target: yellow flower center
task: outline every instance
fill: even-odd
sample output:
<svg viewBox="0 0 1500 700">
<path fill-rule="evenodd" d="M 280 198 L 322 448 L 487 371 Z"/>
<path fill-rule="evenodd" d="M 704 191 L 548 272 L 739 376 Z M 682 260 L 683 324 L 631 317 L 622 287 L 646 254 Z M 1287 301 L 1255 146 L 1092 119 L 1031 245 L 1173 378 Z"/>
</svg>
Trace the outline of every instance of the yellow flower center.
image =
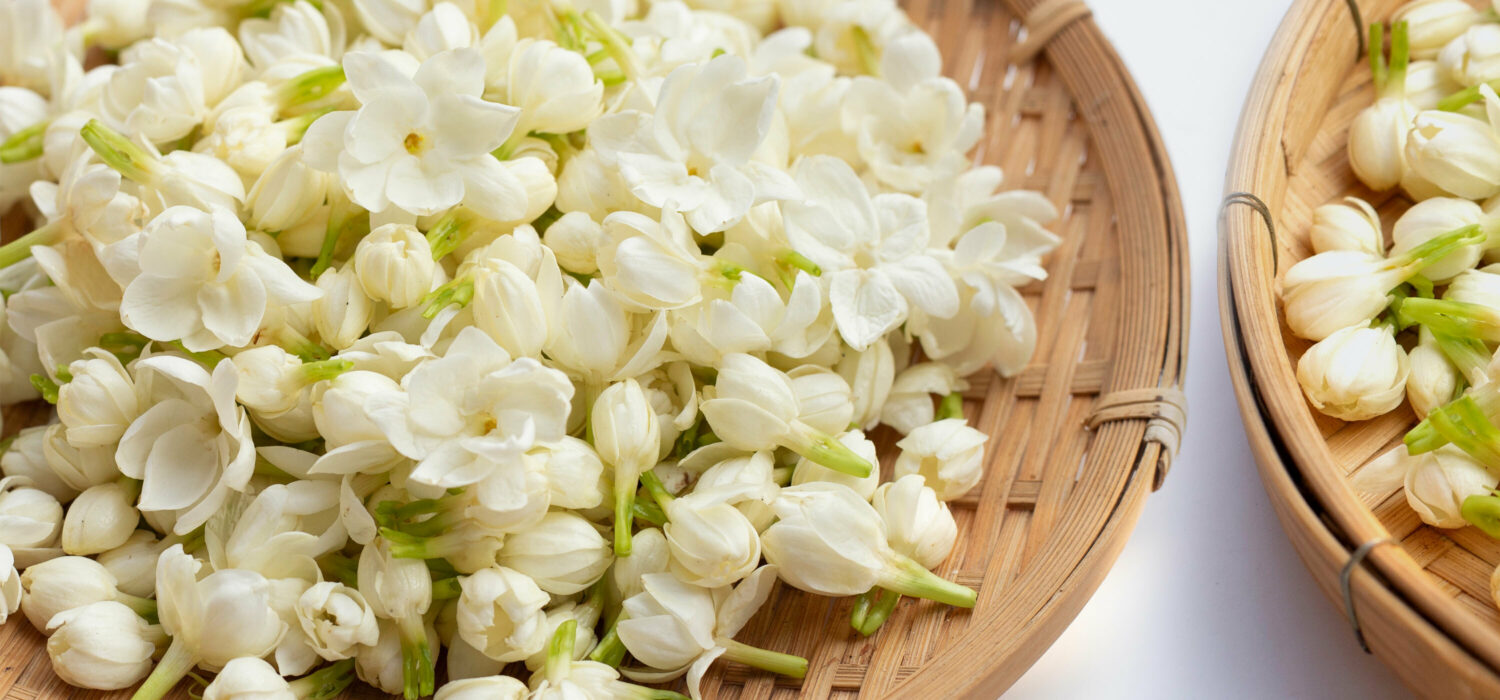
<svg viewBox="0 0 1500 700">
<path fill-rule="evenodd" d="M 407 134 L 403 140 L 403 144 L 407 152 L 413 155 L 419 155 L 426 150 L 429 145 L 425 136 L 418 132 L 414 131 Z"/>
</svg>

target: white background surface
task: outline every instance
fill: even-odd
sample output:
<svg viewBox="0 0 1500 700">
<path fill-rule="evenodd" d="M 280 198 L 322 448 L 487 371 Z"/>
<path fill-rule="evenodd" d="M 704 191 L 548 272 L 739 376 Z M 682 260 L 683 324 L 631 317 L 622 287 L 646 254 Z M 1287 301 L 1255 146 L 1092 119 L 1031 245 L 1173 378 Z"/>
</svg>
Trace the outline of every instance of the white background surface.
<svg viewBox="0 0 1500 700">
<path fill-rule="evenodd" d="M 1406 698 L 1396 677 L 1359 649 L 1343 617 L 1317 589 L 1283 533 L 1257 476 L 1228 379 L 1217 308 L 1216 216 L 1232 141 L 1242 104 L 1262 55 L 1291 0 L 1089 0 L 1097 21 L 1128 64 L 1156 116 L 1176 169 L 1189 229 L 1192 269 L 1192 317 L 1188 385 L 1190 420 L 1184 447 L 1163 489 L 1148 499 L 1143 517 L 1118 562 L 1089 604 L 1050 650 L 1008 693 L 1006 698 Z"/>
</svg>

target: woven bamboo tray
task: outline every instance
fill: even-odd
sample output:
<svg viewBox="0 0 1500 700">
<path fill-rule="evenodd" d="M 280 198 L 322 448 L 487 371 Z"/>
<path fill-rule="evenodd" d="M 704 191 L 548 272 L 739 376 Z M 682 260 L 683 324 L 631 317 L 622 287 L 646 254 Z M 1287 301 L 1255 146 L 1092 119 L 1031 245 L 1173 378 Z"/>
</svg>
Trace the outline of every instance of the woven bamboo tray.
<svg viewBox="0 0 1500 700">
<path fill-rule="evenodd" d="M 1057 637 L 1096 589 L 1126 541 L 1146 498 L 1166 474 L 1184 421 L 1180 388 L 1184 370 L 1187 309 L 1184 229 L 1175 181 L 1151 117 L 1127 72 L 1080 2 L 1049 0 L 913 0 L 906 9 L 943 47 L 946 74 L 957 78 L 988 111 L 988 129 L 975 158 L 1004 167 L 1008 186 L 1043 190 L 1065 215 L 1053 228 L 1065 241 L 1049 261 L 1050 279 L 1022 290 L 1037 314 L 1039 339 L 1035 363 L 1011 381 L 986 372 L 974 378 L 965 403 L 970 422 L 992 434 L 984 482 L 953 509 L 961 532 L 957 548 L 938 573 L 980 591 L 977 606 L 970 611 L 904 601 L 878 635 L 862 639 L 847 625 L 851 602 L 814 596 L 781 586 L 740 637 L 748 643 L 808 657 L 811 671 L 800 683 L 719 662 L 703 684 L 706 698 L 994 697 L 1014 682 Z M 0 694 L 4 697 L 126 697 L 73 690 L 54 677 L 39 635 L 22 619 L 0 627 Z M 35 408 L 22 406 L 6 412 L 6 432 L 35 421 Z M 878 439 L 887 476 L 895 454 L 892 434 Z M 349 696 L 379 696 L 358 684 Z"/>
<path fill-rule="evenodd" d="M 1323 590 L 1347 613 L 1351 626 L 1350 644 L 1361 644 L 1389 665 L 1410 688 L 1428 697 L 1500 697 L 1500 613 L 1490 599 L 1489 578 L 1500 558 L 1500 544 L 1473 528 L 1445 531 L 1423 525 L 1400 493 L 1356 494 L 1348 480 L 1373 458 L 1393 446 L 1416 420 L 1408 406 L 1374 421 L 1347 424 L 1315 413 L 1305 401 L 1294 375 L 1295 361 L 1310 344 L 1293 337 L 1281 322 L 1276 294 L 1279 276 L 1311 251 L 1306 237 L 1314 207 L 1352 194 L 1371 200 L 1388 228 L 1412 202 L 1399 194 L 1371 192 L 1357 181 L 1348 164 L 1345 147 L 1349 123 L 1373 98 L 1370 73 L 1359 55 L 1365 23 L 1388 20 L 1402 0 L 1297 0 L 1268 51 L 1245 106 L 1227 184 L 1228 195 L 1221 219 L 1220 305 L 1226 347 L 1242 413 L 1265 485 L 1291 541 Z"/>
</svg>

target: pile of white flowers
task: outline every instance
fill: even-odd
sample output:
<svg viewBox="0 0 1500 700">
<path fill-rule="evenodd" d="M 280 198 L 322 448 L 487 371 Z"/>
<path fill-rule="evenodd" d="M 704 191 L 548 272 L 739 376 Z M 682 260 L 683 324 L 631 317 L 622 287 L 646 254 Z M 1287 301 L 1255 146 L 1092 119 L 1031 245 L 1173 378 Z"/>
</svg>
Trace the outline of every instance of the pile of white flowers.
<svg viewBox="0 0 1500 700">
<path fill-rule="evenodd" d="M 1002 191 L 999 170 L 971 165 L 985 115 L 941 69 L 939 50 L 890 0 L 457 0 L 91 0 L 87 18 L 69 29 L 44 0 L 0 0 L 0 210 L 23 206 L 32 231 L 0 249 L 0 401 L 43 398 L 57 406 L 54 423 L 19 431 L 0 459 L 0 621 L 18 609 L 45 634 L 55 671 L 71 684 L 158 698 L 198 668 L 217 673 L 204 698 L 328 698 L 357 677 L 387 692 L 455 698 L 680 697 L 621 680 L 660 685 L 685 674 L 691 694 L 716 658 L 801 677 L 806 660 L 734 641 L 779 580 L 816 595 L 859 596 L 851 624 L 870 635 L 904 594 L 972 607 L 976 593 L 930 573 L 953 549 L 958 530 L 948 506 L 982 479 L 986 437 L 962 419 L 963 378 L 989 365 L 1006 377 L 1024 368 L 1035 347 L 1035 320 L 1016 287 L 1042 278 L 1057 210 L 1038 192 Z M 882 423 L 903 434 L 892 480 L 882 483 L 870 430 Z M 83 70 L 86 47 L 114 51 L 112 63 Z M 450 683 L 434 687 L 440 657 Z"/>
<path fill-rule="evenodd" d="M 1355 119 L 1348 134 L 1348 159 L 1357 177 L 1373 191 L 1399 189 L 1415 203 L 1395 221 L 1388 240 L 1380 216 L 1369 203 L 1354 197 L 1316 209 L 1309 237 L 1314 254 L 1287 270 L 1281 291 L 1287 326 L 1295 335 L 1314 342 L 1297 362 L 1297 377 L 1312 407 L 1344 422 L 1383 416 L 1408 403 L 1421 421 L 1398 446 L 1366 466 L 1353 479 L 1357 490 L 1381 495 L 1402 488 L 1409 504 L 1425 523 L 1444 529 L 1472 525 L 1500 538 L 1500 366 L 1500 130 L 1500 15 L 1478 11 L 1465 0 L 1416 0 L 1397 10 L 1387 59 L 1383 26 L 1373 25 L 1369 45 L 1376 100 Z M 1496 572 L 1494 593 L 1500 606 L 1500 571 Z"/>
</svg>

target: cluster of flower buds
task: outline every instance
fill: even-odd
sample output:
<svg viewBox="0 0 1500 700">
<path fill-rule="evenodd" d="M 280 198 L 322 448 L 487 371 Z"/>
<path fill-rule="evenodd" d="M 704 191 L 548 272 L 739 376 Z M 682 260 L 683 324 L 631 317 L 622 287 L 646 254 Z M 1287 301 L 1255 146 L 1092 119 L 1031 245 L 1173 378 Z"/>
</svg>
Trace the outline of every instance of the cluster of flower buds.
<svg viewBox="0 0 1500 700">
<path fill-rule="evenodd" d="M 1381 496 L 1400 490 L 1423 522 L 1442 529 L 1476 526 L 1500 538 L 1500 384 L 1495 352 L 1500 338 L 1500 180 L 1500 19 L 1461 0 L 1414 0 L 1396 10 L 1387 55 L 1383 25 L 1372 25 L 1368 49 L 1376 101 L 1356 118 L 1349 133 L 1348 158 L 1356 176 L 1374 191 L 1401 189 L 1414 203 L 1386 230 L 1376 209 L 1356 197 L 1317 208 L 1309 238 L 1314 254 L 1287 270 L 1281 291 L 1287 326 L 1295 335 L 1313 342 L 1299 357 L 1296 375 L 1312 407 L 1342 421 L 1361 421 L 1388 414 L 1408 403 L 1421 422 L 1407 434 L 1403 443 L 1365 466 L 1352 477 L 1356 490 Z"/>
<path fill-rule="evenodd" d="M 969 608 L 976 593 L 935 575 L 959 537 L 949 505 L 981 484 L 987 436 L 963 420 L 964 378 L 987 367 L 1007 378 L 1026 368 L 1038 336 L 1022 287 L 1045 278 L 1058 209 L 1041 193 L 1003 189 L 1000 170 L 972 162 L 986 113 L 946 76 L 937 46 L 890 0 L 525 0 L 110 0 L 69 27 L 44 0 L 0 0 L 0 211 L 21 204 L 31 229 L 0 250 L 0 403 L 42 399 L 56 405 L 55 420 L 20 431 L 0 455 L 0 621 L 18 611 L 45 634 L 55 671 L 69 683 L 155 700 L 189 677 L 203 698 L 331 698 L 356 679 L 408 698 L 671 698 L 674 679 L 696 699 L 705 670 L 719 658 L 793 677 L 807 673 L 805 659 L 735 641 L 779 581 L 821 596 L 858 596 L 851 625 L 872 635 L 904 595 Z M 1477 236 L 1413 233 L 1410 251 L 1386 259 L 1357 219 L 1330 222 L 1329 238 L 1364 235 L 1360 274 L 1379 268 L 1377 304 L 1435 257 L 1475 249 Z M 867 430 L 904 435 L 884 461 Z M 90 47 L 107 48 L 113 63 L 84 68 Z"/>
</svg>

